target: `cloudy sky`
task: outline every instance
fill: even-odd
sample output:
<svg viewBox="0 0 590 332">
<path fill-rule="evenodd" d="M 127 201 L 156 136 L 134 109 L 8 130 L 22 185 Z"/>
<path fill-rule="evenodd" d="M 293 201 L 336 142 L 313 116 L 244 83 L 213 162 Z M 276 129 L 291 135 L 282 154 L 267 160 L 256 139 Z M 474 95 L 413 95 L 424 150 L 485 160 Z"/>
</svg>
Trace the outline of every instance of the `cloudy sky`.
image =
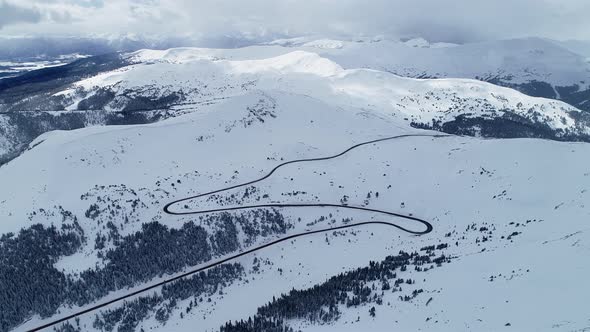
<svg viewBox="0 0 590 332">
<path fill-rule="evenodd" d="M 265 36 L 314 34 L 332 37 L 343 36 L 371 36 L 408 37 L 421 36 L 433 41 L 464 42 L 528 36 L 538 36 L 559 39 L 590 39 L 590 0 L 313 0 L 0 0 L 0 36 L 31 35 L 82 35 L 135 33 L 140 34 L 214 36 L 226 35 Z"/>
</svg>

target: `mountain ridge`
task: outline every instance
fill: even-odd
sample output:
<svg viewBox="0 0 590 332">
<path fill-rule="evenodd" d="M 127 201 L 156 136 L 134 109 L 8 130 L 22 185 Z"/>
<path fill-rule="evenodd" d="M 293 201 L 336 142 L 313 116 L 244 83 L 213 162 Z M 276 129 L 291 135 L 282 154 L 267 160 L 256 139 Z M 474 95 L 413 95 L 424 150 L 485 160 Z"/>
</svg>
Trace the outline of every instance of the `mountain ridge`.
<svg viewBox="0 0 590 332">
<path fill-rule="evenodd" d="M 25 77 L 37 77 L 35 71 L 22 78 L 24 86 L 15 79 L 4 82 L 17 82 L 20 90 L 31 93 L 30 97 L 20 102 L 15 100 L 14 88 L 7 88 L 0 95 L 1 116 L 8 125 L 3 134 L 4 159 L 9 160 L 45 129 L 28 129 L 21 123 L 35 121 L 33 115 L 22 115 L 17 112 L 23 109 L 38 110 L 45 124 L 40 128 L 53 129 L 73 129 L 93 124 L 146 123 L 197 110 L 203 104 L 214 103 L 254 90 L 276 89 L 314 97 L 343 106 L 372 108 L 406 120 L 412 126 L 439 130 L 454 134 L 481 135 L 488 137 L 536 137 L 563 140 L 589 140 L 589 120 L 587 113 L 557 101 L 531 98 L 508 89 L 470 79 L 411 79 L 372 69 L 347 69 L 336 62 L 317 53 L 280 47 L 253 46 L 244 49 L 216 50 L 185 48 L 162 51 L 145 50 L 114 57 L 105 57 L 103 69 L 86 70 L 87 64 L 102 60 L 90 58 L 73 63 L 64 74 L 64 68 L 46 70 L 66 79 L 42 78 L 42 86 L 30 89 Z M 66 111 L 56 113 L 65 120 L 57 122 L 51 112 Z M 505 134 L 501 136 L 502 128 L 511 128 Z"/>
</svg>

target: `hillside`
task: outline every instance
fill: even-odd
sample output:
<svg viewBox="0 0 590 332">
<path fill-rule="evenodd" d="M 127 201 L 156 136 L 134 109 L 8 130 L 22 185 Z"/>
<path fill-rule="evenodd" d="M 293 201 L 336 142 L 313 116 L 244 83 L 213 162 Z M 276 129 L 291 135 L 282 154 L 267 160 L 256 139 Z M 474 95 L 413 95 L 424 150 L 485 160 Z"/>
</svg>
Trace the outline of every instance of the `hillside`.
<svg viewBox="0 0 590 332">
<path fill-rule="evenodd" d="M 528 97 L 513 90 L 474 80 L 462 79 L 412 79 L 373 69 L 346 69 L 345 55 L 326 55 L 340 60 L 334 61 L 309 51 L 295 51 L 279 46 L 254 46 L 246 48 L 225 50 L 184 48 L 161 51 L 146 50 L 119 56 L 111 55 L 80 60 L 69 65 L 30 73 L 14 78 L 3 80 L 0 85 L 0 106 L 3 125 L 0 129 L 1 159 L 5 162 L 17 155 L 36 137 L 46 131 L 56 129 L 68 130 L 96 125 L 138 124 L 151 122 L 196 111 L 203 105 L 214 104 L 226 99 L 255 91 L 277 90 L 309 96 L 340 107 L 354 107 L 373 110 L 387 116 L 397 117 L 414 127 L 434 129 L 453 134 L 489 137 L 536 137 L 570 141 L 588 141 L 589 117 L 587 113 L 558 101 Z"/>
<path fill-rule="evenodd" d="M 213 330 L 239 328 L 229 321 L 252 319 L 251 331 L 275 324 L 303 330 L 388 330 L 392 325 L 404 329 L 444 330 L 471 327 L 493 330 L 509 325 L 524 330 L 553 330 L 557 323 L 565 330 L 585 327 L 584 292 L 577 291 L 590 272 L 582 257 L 588 250 L 585 221 L 590 212 L 584 198 L 590 185 L 587 144 L 528 139 L 498 140 L 452 136 L 448 137 L 407 137 L 355 149 L 335 159 L 286 166 L 256 185 L 175 206 L 184 211 L 258 203 L 332 203 L 383 209 L 423 218 L 433 224 L 433 232 L 419 237 L 374 225 L 322 233 L 279 244 L 235 260 L 202 274 L 153 290 L 71 321 L 70 329 L 107 331 L 146 330 Z M 4 248 L 19 247 L 18 251 L 5 250 L 3 258 L 21 273 L 15 280 L 4 270 L 1 287 L 4 329 L 24 330 L 215 260 L 294 233 L 371 220 L 382 220 L 382 215 L 337 209 L 264 209 L 195 216 L 172 216 L 162 213 L 167 202 L 258 178 L 283 161 L 337 154 L 356 143 L 399 134 L 441 135 L 411 128 L 401 116 L 359 107 L 332 105 L 318 98 L 279 90 L 257 90 L 200 107 L 198 111 L 150 125 L 97 127 L 48 133 L 35 140 L 29 150 L 0 169 L 0 181 L 14 190 L 0 193 L 2 229 Z M 349 286 L 351 291 L 345 298 L 330 291 L 329 281 Z M 289 300 L 308 304 L 304 310 L 281 314 Z M 418 231 L 422 225 L 395 217 L 387 220 Z M 40 258 L 33 274 L 22 255 Z M 45 302 L 34 301 L 29 292 L 49 294 Z M 521 308 L 530 314 L 544 312 L 532 325 Z M 38 246 L 40 238 L 55 244 L 50 251 Z M 538 293 L 539 284 L 561 285 Z M 355 268 L 373 268 L 376 274 L 355 272 Z M 572 306 L 554 306 L 555 302 L 566 298 Z M 12 311 L 16 302 L 31 311 Z M 255 62 L 245 68 L 256 70 Z"/>
<path fill-rule="evenodd" d="M 423 39 L 415 39 L 403 42 L 378 39 L 374 40 L 343 41 L 327 40 L 311 41 L 287 40 L 271 44 L 290 48 L 313 50 L 347 68 L 370 68 L 390 72 L 404 77 L 425 78 L 464 78 L 475 79 L 515 89 L 528 95 L 561 100 L 573 106 L 586 111 L 590 110 L 590 64 L 587 53 L 587 43 L 579 42 L 561 42 L 539 38 L 516 39 L 459 44 L 430 43 Z"/>
</svg>

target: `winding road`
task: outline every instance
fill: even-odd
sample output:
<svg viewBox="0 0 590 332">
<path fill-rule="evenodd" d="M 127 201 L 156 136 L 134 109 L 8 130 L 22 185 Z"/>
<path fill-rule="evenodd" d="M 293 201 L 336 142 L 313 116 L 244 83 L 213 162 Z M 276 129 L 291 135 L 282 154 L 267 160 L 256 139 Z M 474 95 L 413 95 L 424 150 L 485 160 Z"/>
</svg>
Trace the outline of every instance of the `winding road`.
<svg viewBox="0 0 590 332">
<path fill-rule="evenodd" d="M 423 235 L 432 232 L 432 225 L 425 220 L 411 216 L 387 211 L 362 207 L 339 204 L 320 203 L 300 204 L 267 204 L 251 205 L 203 210 L 191 211 L 181 211 L 179 212 L 171 210 L 171 206 L 187 201 L 205 197 L 258 183 L 268 178 L 272 175 L 279 169 L 291 164 L 323 161 L 338 158 L 357 148 L 364 146 L 392 140 L 410 137 L 431 137 L 436 138 L 452 136 L 451 135 L 439 134 L 434 135 L 424 134 L 405 134 L 377 139 L 356 144 L 341 152 L 332 156 L 293 160 L 282 163 L 278 165 L 265 175 L 257 179 L 247 182 L 184 198 L 173 201 L 165 205 L 163 209 L 165 213 L 172 215 L 188 215 L 205 214 L 229 211 L 233 211 L 264 208 L 299 208 L 322 207 L 338 208 L 367 211 L 410 220 L 416 221 L 422 224 L 426 227 L 424 231 L 416 231 L 408 229 L 393 223 L 385 222 L 380 223 L 389 225 L 415 235 Z M 329 229 L 323 230 L 328 231 Z"/>
<path fill-rule="evenodd" d="M 107 306 L 194 274 L 209 269 L 282 242 L 309 235 L 351 228 L 366 225 L 383 225 L 396 228 L 414 235 L 422 235 L 430 233 L 434 227 L 427 221 L 410 215 L 406 215 L 388 211 L 348 205 L 323 203 L 311 204 L 262 204 L 193 211 L 174 211 L 170 208 L 179 203 L 220 193 L 258 183 L 268 178 L 280 168 L 290 164 L 329 160 L 342 156 L 351 151 L 360 147 L 381 142 L 410 137 L 431 137 L 436 138 L 453 136 L 442 134 L 431 135 L 425 134 L 405 134 L 367 141 L 355 145 L 335 155 L 325 157 L 293 160 L 281 163 L 261 178 L 240 184 L 173 201 L 164 206 L 163 211 L 170 215 L 191 215 L 265 208 L 309 208 L 313 207 L 326 208 L 339 208 L 372 212 L 392 217 L 401 218 L 415 221 L 425 226 L 424 230 L 411 230 L 394 223 L 386 221 L 370 221 L 350 223 L 344 225 L 307 231 L 290 235 L 226 257 L 180 274 L 107 301 L 50 322 L 26 331 L 38 331 L 67 321 L 71 319 Z"/>
</svg>

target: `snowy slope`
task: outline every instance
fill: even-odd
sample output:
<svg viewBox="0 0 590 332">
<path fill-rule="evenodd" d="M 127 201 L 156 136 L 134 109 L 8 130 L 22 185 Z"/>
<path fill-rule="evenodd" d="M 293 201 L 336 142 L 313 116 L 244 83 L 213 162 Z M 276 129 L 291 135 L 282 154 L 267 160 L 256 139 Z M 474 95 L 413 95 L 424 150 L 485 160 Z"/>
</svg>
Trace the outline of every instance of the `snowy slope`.
<svg viewBox="0 0 590 332">
<path fill-rule="evenodd" d="M 415 214 L 434 223 L 433 233 L 420 237 L 374 226 L 341 232 L 315 235 L 273 247 L 238 260 L 245 268 L 245 277 L 222 288 L 222 294 L 208 295 L 213 301 L 200 303 L 190 314 L 185 312 L 189 300 L 178 301 L 165 324 L 157 320 L 153 311 L 138 325 L 146 330 L 216 330 L 227 321 L 248 318 L 260 306 L 292 288 L 303 289 L 322 282 L 332 275 L 360 267 L 400 250 L 413 251 L 432 244 L 449 243 L 445 253 L 455 258 L 449 263 L 425 272 L 407 271 L 399 276 L 416 279 L 416 284 L 403 287 L 402 293 L 385 294 L 382 305 L 365 304 L 348 308 L 344 305 L 339 319 L 322 325 L 296 320 L 288 323 L 304 330 L 364 330 L 387 331 L 394 325 L 403 330 L 499 330 L 507 323 L 520 330 L 568 330 L 585 327 L 588 318 L 584 306 L 589 291 L 584 287 L 590 268 L 583 258 L 588 252 L 587 222 L 590 211 L 586 203 L 590 181 L 587 157 L 590 152 L 586 143 L 562 143 L 540 140 L 487 140 L 457 137 L 412 137 L 364 147 L 335 160 L 289 166 L 255 187 L 263 202 L 338 202 L 345 194 L 351 204 Z M 194 218 L 163 215 L 161 209 L 165 202 L 256 178 L 283 160 L 331 155 L 364 140 L 419 131 L 408 128 L 403 120 L 380 112 L 352 107 L 336 107 L 313 97 L 275 91 L 249 93 L 174 119 L 150 125 L 123 127 L 99 127 L 45 134 L 34 142 L 36 146 L 0 169 L 0 180 L 14 190 L 0 192 L 2 232 L 15 232 L 34 223 L 62 224 L 62 216 L 46 217 L 59 207 L 72 212 L 89 240 L 76 254 L 62 257 L 55 265 L 69 274 L 104 264 L 97 254 L 93 239 L 104 231 L 99 220 L 112 220 L 122 235 L 139 231 L 142 223 L 154 220 L 177 229 Z M 347 212 L 342 210 L 281 210 L 292 225 L 287 234 L 341 223 L 344 217 L 359 221 L 381 216 Z M 94 220 L 84 213 L 95 202 L 101 207 L 116 201 L 128 217 L 103 215 Z M 219 206 L 215 201 L 199 200 L 179 209 L 205 208 Z M 241 243 L 241 250 L 280 236 L 276 234 Z M 82 330 L 92 330 L 94 314 L 81 316 Z M 397 298 L 419 288 L 425 291 L 409 302 Z M 42 321 L 35 316 L 18 330 L 34 327 Z M 378 307 L 375 319 L 368 315 L 370 306 Z M 420 228 L 415 223 L 399 220 L 407 228 Z M 138 209 L 131 211 L 134 197 L 141 199 Z M 554 257 L 555 265 L 547 266 L 547 257 Z M 62 307 L 61 314 L 77 310 Z M 30 215 L 42 208 L 48 213 Z M 333 215 L 322 222 L 318 217 Z M 576 273 L 562 273 L 569 268 Z M 567 305 L 554 305 L 567 300 Z"/>
<path fill-rule="evenodd" d="M 212 103 L 251 91 L 270 88 L 307 94 L 328 102 L 387 111 L 393 109 L 414 126 L 426 127 L 453 133 L 491 137 L 538 137 L 567 140 L 587 140 L 588 115 L 566 105 L 545 100 L 527 98 L 509 90 L 467 79 L 475 79 L 513 88 L 529 95 L 562 100 L 583 110 L 587 105 L 589 63 L 582 57 L 550 41 L 541 39 L 512 40 L 467 45 L 431 44 L 420 38 L 401 43 L 382 39 L 347 41 L 306 38 L 298 38 L 261 45 L 232 49 L 177 48 L 165 50 L 144 50 L 117 57 L 97 59 L 92 67 L 81 63 L 71 68 L 82 75 L 51 80 L 45 85 L 11 82 L 0 93 L 0 110 L 12 111 L 3 115 L 9 127 L 19 126 L 20 131 L 3 127 L 2 140 L 13 142 L 2 149 L 1 160 L 10 160 L 43 131 L 55 129 L 67 130 L 98 124 L 148 123 L 195 110 L 199 105 Z M 43 117 L 17 116 L 14 111 L 31 110 L 43 111 Z M 446 81 L 404 79 L 396 75 L 415 78 L 434 77 L 451 78 Z M 86 117 L 86 112 L 103 111 L 100 119 Z M 80 114 L 58 113 L 64 110 L 79 110 Z M 23 123 L 33 123 L 32 128 L 24 128 Z M 118 116 L 105 112 L 122 112 Z"/>
<path fill-rule="evenodd" d="M 514 88 L 529 95 L 562 100 L 580 109 L 589 110 L 590 64 L 586 50 L 587 42 L 561 42 L 538 38 L 530 38 L 494 41 L 458 45 L 434 43 L 418 38 L 404 42 L 387 40 L 335 41 L 330 42 L 323 40 L 319 43 L 308 41 L 304 43 L 281 43 L 281 45 L 300 49 L 314 49 L 323 56 L 335 61 L 346 68 L 370 68 L 394 73 L 405 77 L 458 78 L 476 79 Z M 339 47 L 323 47 L 329 44 Z"/>
<path fill-rule="evenodd" d="M 90 93 L 99 89 L 107 89 L 116 96 L 106 107 L 117 109 L 132 92 L 141 95 L 145 93 L 154 98 L 163 98 L 169 95 L 182 96 L 182 107 L 217 101 L 258 89 L 274 89 L 312 96 L 332 104 L 376 109 L 384 113 L 395 114 L 404 118 L 410 123 L 431 124 L 433 120 L 444 123 L 455 120 L 458 116 L 500 118 L 507 112 L 523 118 L 533 124 L 547 126 L 552 130 L 560 131 L 555 136 L 584 136 L 589 133 L 587 125 L 576 109 L 560 102 L 531 98 L 512 90 L 473 80 L 422 80 L 410 79 L 379 71 L 364 69 L 345 70 L 337 63 L 310 52 L 297 51 L 266 59 L 228 60 L 217 60 L 214 53 L 208 53 L 201 49 L 176 49 L 165 51 L 141 51 L 131 56 L 132 61 L 140 63 L 77 82 L 73 88 L 60 94 L 74 101 L 81 90 Z M 76 107 L 75 101 L 71 107 Z"/>
</svg>

